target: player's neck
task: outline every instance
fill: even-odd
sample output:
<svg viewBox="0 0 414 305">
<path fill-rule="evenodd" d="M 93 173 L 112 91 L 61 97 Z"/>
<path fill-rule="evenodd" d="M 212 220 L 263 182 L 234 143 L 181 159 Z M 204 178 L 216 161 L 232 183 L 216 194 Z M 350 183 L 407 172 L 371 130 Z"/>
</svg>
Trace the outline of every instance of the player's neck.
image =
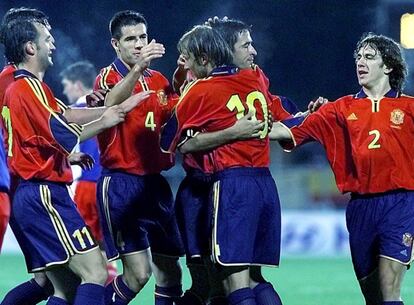
<svg viewBox="0 0 414 305">
<path fill-rule="evenodd" d="M 390 87 L 389 81 L 381 83 L 371 87 L 363 87 L 363 91 L 364 91 L 366 95 L 372 99 L 377 100 L 382 98 L 385 94 L 391 90 L 391 85 Z"/>
<path fill-rule="evenodd" d="M 37 63 L 28 61 L 26 62 L 21 63 L 18 65 L 18 69 L 23 69 L 28 71 L 34 75 L 41 81 L 42 81 L 45 73 L 44 69 L 40 68 L 40 67 Z"/>
</svg>

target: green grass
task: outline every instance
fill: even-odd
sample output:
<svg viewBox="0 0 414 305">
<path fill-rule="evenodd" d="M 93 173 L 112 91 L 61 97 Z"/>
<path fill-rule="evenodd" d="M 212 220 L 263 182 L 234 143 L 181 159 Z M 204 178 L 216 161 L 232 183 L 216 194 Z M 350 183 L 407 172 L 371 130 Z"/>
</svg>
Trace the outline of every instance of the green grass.
<svg viewBox="0 0 414 305">
<path fill-rule="evenodd" d="M 316 259 L 300 258 L 289 258 L 283 260 L 280 268 L 266 268 L 264 272 L 265 277 L 272 282 L 280 294 L 285 305 L 363 305 L 364 303 L 354 276 L 351 261 L 347 258 L 320 258 Z M 22 256 L 12 255 L 0 255 L 0 296 L 4 296 L 7 291 L 19 283 L 28 279 L 29 277 L 26 273 L 24 262 Z M 153 304 L 153 291 L 154 283 L 152 279 L 134 301 L 131 305 L 149 305 Z M 414 304 L 414 277 L 409 270 L 406 275 L 403 292 L 403 297 L 406 304 Z M 186 289 L 189 285 L 190 281 L 188 273 L 185 269 L 183 282 Z"/>
</svg>

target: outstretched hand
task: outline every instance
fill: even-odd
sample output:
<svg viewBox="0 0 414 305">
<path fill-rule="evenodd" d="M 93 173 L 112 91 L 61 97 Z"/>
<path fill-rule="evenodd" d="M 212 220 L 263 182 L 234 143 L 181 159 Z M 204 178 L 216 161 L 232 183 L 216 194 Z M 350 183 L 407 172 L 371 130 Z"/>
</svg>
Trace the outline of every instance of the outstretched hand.
<svg viewBox="0 0 414 305">
<path fill-rule="evenodd" d="M 310 102 L 308 105 L 308 109 L 310 113 L 312 113 L 316 111 L 322 106 L 327 103 L 328 103 L 328 99 L 327 99 L 323 97 L 319 97 L 315 100 L 311 101 Z"/>
<path fill-rule="evenodd" d="M 161 58 L 165 53 L 165 49 L 163 44 L 158 43 L 153 39 L 150 43 L 140 49 L 140 52 L 138 60 L 133 69 L 138 71 L 142 73 L 144 70 L 148 68 L 152 60 L 157 58 Z"/>
<path fill-rule="evenodd" d="M 95 91 L 86 96 L 86 101 L 87 107 L 91 107 L 91 108 L 95 107 L 99 107 L 104 106 L 104 103 L 106 95 L 109 91 L 110 90 L 101 89 L 99 89 Z"/>
<path fill-rule="evenodd" d="M 125 113 L 127 113 L 134 109 L 136 107 L 143 101 L 148 98 L 151 94 L 155 92 L 156 91 L 150 90 L 148 91 L 143 91 L 131 96 L 128 98 L 123 102 L 120 105 Z"/>
<path fill-rule="evenodd" d="M 231 127 L 233 135 L 234 135 L 235 139 L 239 140 L 243 140 L 260 137 L 262 131 L 265 126 L 265 122 L 260 120 L 253 119 L 253 112 L 249 111 L 245 116 L 240 119 Z"/>
<path fill-rule="evenodd" d="M 68 159 L 71 165 L 77 165 L 81 167 L 83 171 L 84 170 L 91 170 L 95 162 L 93 158 L 93 157 L 88 154 L 81 152 L 76 152 L 78 153 L 73 153 L 68 156 Z"/>
</svg>

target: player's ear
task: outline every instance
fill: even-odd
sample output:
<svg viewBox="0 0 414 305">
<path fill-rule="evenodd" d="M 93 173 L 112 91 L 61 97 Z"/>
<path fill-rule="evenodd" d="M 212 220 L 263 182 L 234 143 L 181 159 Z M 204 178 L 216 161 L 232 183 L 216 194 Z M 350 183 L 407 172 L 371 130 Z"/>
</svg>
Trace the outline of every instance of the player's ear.
<svg viewBox="0 0 414 305">
<path fill-rule="evenodd" d="M 24 47 L 25 49 L 25 53 L 29 55 L 30 56 L 36 55 L 35 54 L 35 52 L 37 48 L 36 45 L 36 43 L 32 41 L 28 41 L 25 45 Z"/>
<path fill-rule="evenodd" d="M 208 64 L 209 62 L 209 60 L 207 54 L 203 53 L 202 53 L 200 57 L 200 63 L 204 66 Z"/>
<path fill-rule="evenodd" d="M 113 38 L 111 38 L 111 44 L 115 50 L 115 51 L 119 51 L 119 41 L 117 39 Z"/>
<path fill-rule="evenodd" d="M 388 75 L 393 71 L 393 68 L 388 68 L 385 64 L 384 66 L 384 72 L 387 76 Z"/>
</svg>

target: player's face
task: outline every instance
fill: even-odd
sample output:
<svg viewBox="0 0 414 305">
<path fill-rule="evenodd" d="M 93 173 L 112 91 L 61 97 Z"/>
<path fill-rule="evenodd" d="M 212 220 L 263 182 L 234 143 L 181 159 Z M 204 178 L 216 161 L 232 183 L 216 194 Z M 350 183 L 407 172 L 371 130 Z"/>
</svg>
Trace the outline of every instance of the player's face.
<svg viewBox="0 0 414 305">
<path fill-rule="evenodd" d="M 37 30 L 37 38 L 35 42 L 37 51 L 36 54 L 38 62 L 40 67 L 45 71 L 48 67 L 53 65 L 52 56 L 53 51 L 56 49 L 54 43 L 55 41 L 48 28 L 41 24 L 35 22 L 35 26 Z"/>
<path fill-rule="evenodd" d="M 182 55 L 185 61 L 185 63 L 184 68 L 190 70 L 196 79 L 207 77 L 208 73 L 208 71 L 205 65 L 203 65 L 198 61 L 196 59 L 193 53 L 189 52 L 190 53 L 183 53 Z"/>
<path fill-rule="evenodd" d="M 254 57 L 258 54 L 252 44 L 252 39 L 249 31 L 245 30 L 239 34 L 236 42 L 233 47 L 233 64 L 242 69 L 246 68 L 250 68 L 254 62 Z"/>
<path fill-rule="evenodd" d="M 118 56 L 127 64 L 131 67 L 137 63 L 141 53 L 141 49 L 148 44 L 148 40 L 147 29 L 144 23 L 140 23 L 140 24 L 125 26 L 121 28 L 122 37 L 118 40 L 113 39 L 112 43 L 116 51 Z"/>
<path fill-rule="evenodd" d="M 72 104 L 76 102 L 78 100 L 77 99 L 82 95 L 78 93 L 81 91 L 79 90 L 79 86 L 78 82 L 74 82 L 65 78 L 61 82 L 64 89 L 63 92 L 63 94 L 67 97 L 69 104 Z"/>
<path fill-rule="evenodd" d="M 389 79 L 387 74 L 391 71 L 384 64 L 380 53 L 375 49 L 368 45 L 366 45 L 359 50 L 356 59 L 356 70 L 359 84 L 364 87 L 371 89 Z"/>
</svg>

